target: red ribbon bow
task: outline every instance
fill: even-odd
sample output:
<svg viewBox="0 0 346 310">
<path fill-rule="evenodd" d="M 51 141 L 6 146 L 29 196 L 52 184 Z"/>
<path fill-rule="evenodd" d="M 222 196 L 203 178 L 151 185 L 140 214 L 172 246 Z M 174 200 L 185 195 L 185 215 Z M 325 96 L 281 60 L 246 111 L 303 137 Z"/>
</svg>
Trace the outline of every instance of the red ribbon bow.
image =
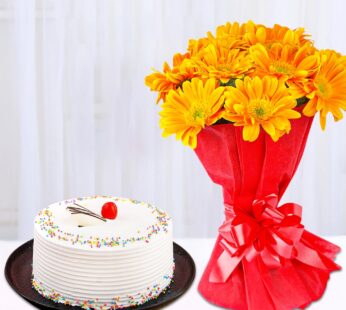
<svg viewBox="0 0 346 310">
<path fill-rule="evenodd" d="M 290 259 L 294 258 L 312 266 L 323 269 L 328 269 L 319 256 L 317 252 L 302 243 L 301 238 L 304 231 L 304 227 L 301 223 L 302 207 L 294 203 L 287 203 L 278 208 L 278 196 L 275 194 L 271 194 L 260 200 L 255 200 L 252 205 L 252 215 L 236 210 L 232 207 L 226 205 L 226 221 L 219 227 L 219 232 L 221 236 L 220 244 L 223 250 L 211 271 L 209 278 L 210 282 L 221 283 L 225 283 L 243 258 L 250 262 L 256 257 L 260 258 L 264 264 L 269 268 L 276 268 L 282 266 L 285 259 Z"/>
</svg>

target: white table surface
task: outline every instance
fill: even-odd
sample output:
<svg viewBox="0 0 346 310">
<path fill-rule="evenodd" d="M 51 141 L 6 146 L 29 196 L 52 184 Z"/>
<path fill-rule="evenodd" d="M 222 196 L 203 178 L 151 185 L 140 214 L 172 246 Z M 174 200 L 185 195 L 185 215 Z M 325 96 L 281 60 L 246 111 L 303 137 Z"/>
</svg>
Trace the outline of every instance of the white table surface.
<svg viewBox="0 0 346 310">
<path fill-rule="evenodd" d="M 175 241 L 189 252 L 195 261 L 196 265 L 196 277 L 190 289 L 180 298 L 165 308 L 173 310 L 176 309 L 197 309 L 201 310 L 206 309 L 216 309 L 218 308 L 206 302 L 199 294 L 197 290 L 198 282 L 211 253 L 214 243 L 214 239 L 176 239 Z M 342 251 L 337 258 L 337 262 L 342 266 L 344 266 L 345 270 L 332 273 L 331 277 L 324 295 L 319 301 L 312 304 L 308 309 L 315 310 L 324 310 L 329 309 L 338 310 L 342 310 L 346 309 L 346 252 Z M 7 259 L 13 250 L 23 243 L 22 241 L 0 241 L 0 267 L 1 271 L 0 280 L 0 309 L 13 309 L 15 310 L 36 309 L 23 299 L 12 290 L 5 279 L 3 270 Z M 330 237 L 326 239 L 346 249 L 346 236 Z"/>
</svg>

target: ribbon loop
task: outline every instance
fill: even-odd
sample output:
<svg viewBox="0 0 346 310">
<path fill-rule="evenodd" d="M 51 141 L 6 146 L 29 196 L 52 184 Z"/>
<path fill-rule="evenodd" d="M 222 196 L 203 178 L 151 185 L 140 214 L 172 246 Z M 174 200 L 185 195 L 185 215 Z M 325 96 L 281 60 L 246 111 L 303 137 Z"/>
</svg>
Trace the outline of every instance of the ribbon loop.
<svg viewBox="0 0 346 310">
<path fill-rule="evenodd" d="M 278 208 L 278 196 L 275 194 L 270 194 L 261 199 L 252 201 L 252 214 L 246 214 L 240 210 L 228 205 L 225 207 L 226 219 L 224 223 L 220 226 L 219 231 L 221 238 L 220 244 L 223 250 L 211 272 L 209 277 L 209 281 L 219 283 L 226 282 L 229 277 L 244 257 L 249 261 L 257 257 L 269 268 L 276 268 L 282 266 L 283 259 L 291 259 L 296 257 L 307 260 L 304 256 L 296 252 L 303 247 L 298 245 L 304 231 L 304 226 L 300 224 L 301 222 L 302 209 L 300 205 L 293 203 L 287 203 Z"/>
</svg>

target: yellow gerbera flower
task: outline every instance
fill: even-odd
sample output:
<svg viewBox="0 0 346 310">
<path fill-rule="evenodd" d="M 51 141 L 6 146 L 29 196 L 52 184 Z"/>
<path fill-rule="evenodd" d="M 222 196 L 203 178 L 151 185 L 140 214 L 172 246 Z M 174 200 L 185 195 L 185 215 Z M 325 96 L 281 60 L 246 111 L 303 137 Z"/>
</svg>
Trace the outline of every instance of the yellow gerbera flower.
<svg viewBox="0 0 346 310">
<path fill-rule="evenodd" d="M 224 102 L 223 92 L 225 87 L 217 87 L 216 79 L 208 79 L 203 86 L 202 80 L 195 78 L 190 81 L 184 82 L 181 88 L 169 92 L 162 106 L 160 125 L 163 130 L 163 137 L 175 134 L 177 139 L 181 139 L 184 145 L 188 145 L 194 149 L 197 144 L 197 134 L 206 126 L 211 125 L 221 118 L 223 113 L 222 107 Z"/>
<path fill-rule="evenodd" d="M 319 59 L 318 55 L 309 43 L 306 44 L 298 49 L 288 44 L 284 45 L 277 43 L 267 50 L 263 44 L 257 44 L 249 49 L 250 54 L 254 60 L 255 66 L 255 70 L 254 75 L 258 75 L 262 77 L 268 75 L 275 76 L 282 81 L 286 82 L 288 86 L 292 86 L 292 94 L 297 98 L 304 96 L 307 92 L 304 92 L 304 86 L 308 81 L 308 79 L 316 73 L 319 67 Z"/>
<path fill-rule="evenodd" d="M 246 32 L 247 27 L 251 28 L 255 24 L 250 20 L 247 24 L 240 24 L 236 22 L 232 24 L 228 22 L 224 25 L 217 26 L 215 37 L 211 32 L 208 32 L 206 37 L 196 40 L 193 39 L 189 40 L 188 50 L 192 56 L 196 56 L 199 52 L 210 44 L 218 45 L 228 49 L 236 49 L 234 48 L 246 49 L 246 43 L 243 39 L 243 36 Z"/>
<path fill-rule="evenodd" d="M 254 23 L 250 20 L 248 23 L 240 24 L 236 22 L 232 23 L 227 22 L 225 25 L 218 26 L 216 30 L 216 34 L 215 38 L 209 31 L 208 36 L 210 38 L 214 38 L 214 41 L 210 40 L 212 42 L 219 41 L 221 46 L 230 49 L 238 48 L 243 50 L 247 49 L 247 42 L 243 41 L 243 37 L 247 30 L 247 28 L 251 28 L 254 27 Z"/>
<path fill-rule="evenodd" d="M 253 78 L 247 77 L 243 80 L 236 80 L 236 88 L 229 86 L 225 92 L 225 111 L 224 118 L 234 123 L 235 126 L 243 126 L 243 139 L 246 141 L 255 141 L 258 137 L 261 127 L 269 134 L 275 142 L 283 135 L 290 132 L 291 126 L 289 119 L 295 119 L 301 117 L 300 113 L 292 109 L 296 106 L 296 101 L 293 97 L 289 95 L 287 88 L 284 83 L 273 77 L 267 76 L 262 79 L 258 77 Z"/>
<path fill-rule="evenodd" d="M 315 78 L 311 84 L 311 93 L 307 97 L 311 99 L 306 105 L 303 111 L 306 116 L 313 116 L 316 112 L 320 112 L 320 124 L 323 130 L 325 129 L 326 123 L 326 117 L 329 112 L 333 115 L 335 121 L 341 120 L 343 116 L 341 109 L 345 111 L 346 109 L 346 70 L 345 66 L 346 62 L 344 57 L 334 51 L 328 50 L 320 51 L 321 63 L 320 69 Z"/>
<path fill-rule="evenodd" d="M 307 38 L 307 36 L 304 32 L 304 28 L 299 28 L 291 30 L 287 27 L 279 26 L 281 25 L 276 24 L 271 28 L 262 25 L 258 25 L 249 22 L 246 26 L 246 32 L 244 35 L 244 41 L 248 43 L 250 46 L 255 44 L 260 43 L 265 46 L 270 48 L 274 43 L 286 44 L 297 47 L 304 45 L 305 43 L 310 42 Z"/>
<path fill-rule="evenodd" d="M 245 24 L 240 24 L 237 22 L 232 23 L 228 22 L 226 24 L 218 26 L 216 29 L 216 38 L 222 38 L 228 36 L 238 38 L 245 34 Z"/>
<path fill-rule="evenodd" d="M 197 40 L 193 39 L 190 39 L 188 43 L 188 47 L 187 49 L 191 56 L 191 57 L 195 56 L 202 50 L 211 43 L 211 40 L 208 38 L 201 38 Z"/>
<path fill-rule="evenodd" d="M 231 78 L 241 77 L 246 73 L 252 68 L 252 64 L 251 60 L 246 51 L 243 51 L 239 49 L 229 49 L 224 47 L 216 41 L 216 44 L 210 44 L 199 52 L 197 56 L 190 58 L 191 66 L 195 67 L 197 72 L 204 78 L 215 78 L 225 83 Z"/>
<path fill-rule="evenodd" d="M 260 43 L 268 47 L 276 43 L 287 44 L 298 47 L 303 45 L 307 42 L 312 42 L 307 39 L 307 36 L 304 32 L 304 28 L 290 29 L 286 27 L 276 24 L 271 28 L 260 24 L 256 24 L 251 20 L 246 23 L 240 24 L 236 22 L 232 24 L 228 22 L 224 25 L 217 27 L 216 32 L 216 38 L 226 40 L 232 38 L 234 42 L 238 42 L 238 46 L 246 46 L 248 47 Z"/>
<path fill-rule="evenodd" d="M 151 90 L 159 92 L 156 103 L 162 100 L 164 101 L 167 94 L 171 89 L 175 89 L 181 85 L 184 81 L 192 78 L 195 74 L 195 70 L 191 67 L 184 61 L 190 57 L 189 52 L 183 55 L 178 53 L 174 55 L 173 60 L 173 68 L 171 69 L 169 65 L 165 61 L 163 68 L 163 73 L 157 71 L 145 77 L 145 84 L 150 87 Z"/>
</svg>

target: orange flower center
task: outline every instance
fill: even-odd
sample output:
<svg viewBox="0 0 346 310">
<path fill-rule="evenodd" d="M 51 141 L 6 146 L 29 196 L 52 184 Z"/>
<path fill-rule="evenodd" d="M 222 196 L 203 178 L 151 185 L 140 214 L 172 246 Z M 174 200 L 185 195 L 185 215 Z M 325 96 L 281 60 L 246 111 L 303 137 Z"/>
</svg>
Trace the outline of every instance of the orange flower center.
<svg viewBox="0 0 346 310">
<path fill-rule="evenodd" d="M 271 115 L 272 107 L 271 103 L 268 100 L 264 99 L 254 99 L 249 102 L 247 107 L 248 115 L 253 118 L 259 120 L 266 120 Z"/>
<path fill-rule="evenodd" d="M 192 115 L 194 120 L 197 120 L 199 118 L 203 118 L 204 116 L 204 112 L 201 110 L 196 110 L 192 113 L 194 114 Z"/>
<path fill-rule="evenodd" d="M 229 71 L 230 67 L 229 65 L 225 64 L 221 64 L 217 66 L 217 70 L 222 71 Z"/>
<path fill-rule="evenodd" d="M 326 99 L 330 97 L 332 92 L 332 89 L 330 85 L 327 80 L 323 77 L 318 77 L 320 78 L 317 78 L 314 84 L 317 89 L 317 95 L 322 98 Z"/>
<path fill-rule="evenodd" d="M 206 115 L 208 115 L 208 113 L 206 105 L 201 102 L 197 102 L 193 103 L 190 109 L 190 110 L 185 113 L 185 119 L 186 123 L 190 125 L 190 126 L 198 124 L 199 125 L 203 127 L 204 128 Z"/>
<path fill-rule="evenodd" d="M 292 65 L 285 62 L 281 61 L 278 60 L 273 63 L 272 66 L 274 72 L 286 75 L 290 75 L 294 73 L 295 69 Z"/>
</svg>

